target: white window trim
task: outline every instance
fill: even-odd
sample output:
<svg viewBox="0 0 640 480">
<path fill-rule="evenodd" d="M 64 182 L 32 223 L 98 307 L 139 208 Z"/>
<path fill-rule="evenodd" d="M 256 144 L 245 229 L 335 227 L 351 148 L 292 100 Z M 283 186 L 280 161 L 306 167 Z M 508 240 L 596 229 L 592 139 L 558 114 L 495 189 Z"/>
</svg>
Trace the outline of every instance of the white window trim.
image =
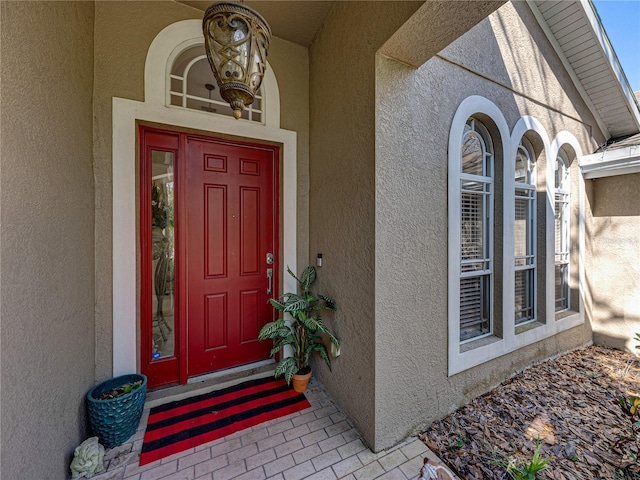
<svg viewBox="0 0 640 480">
<path fill-rule="evenodd" d="M 176 55 L 197 42 L 202 42 L 201 22 L 197 20 L 186 20 L 170 25 L 160 32 L 149 47 L 145 68 L 145 101 L 141 102 L 114 97 L 112 102 L 113 116 L 112 157 L 113 179 L 113 324 L 113 376 L 137 372 L 137 355 L 140 343 L 137 334 L 138 313 L 137 282 L 137 261 L 136 254 L 138 246 L 136 215 L 137 156 L 136 151 L 136 121 L 146 121 L 209 132 L 213 135 L 218 134 L 233 135 L 260 141 L 282 143 L 282 165 L 281 206 L 283 265 L 288 265 L 296 272 L 296 256 L 297 132 L 281 129 L 278 86 L 274 73 L 268 67 L 263 86 L 269 92 L 265 96 L 268 101 L 265 124 L 250 122 L 240 122 L 230 117 L 220 116 L 194 110 L 167 107 L 165 82 L 168 77 L 167 71 Z M 293 291 L 296 287 L 295 280 L 285 275 L 283 279 L 285 291 Z"/>
<path fill-rule="evenodd" d="M 482 363 L 506 353 L 504 339 L 499 339 L 488 345 L 481 346 L 465 352 L 461 352 L 460 337 L 460 276 L 461 222 L 460 214 L 461 208 L 460 182 L 461 176 L 461 152 L 464 129 L 468 119 L 482 113 L 491 118 L 498 128 L 500 137 L 509 139 L 509 131 L 506 121 L 497 106 L 487 99 L 480 96 L 471 96 L 462 101 L 455 114 L 450 131 L 449 144 L 448 203 L 448 243 L 449 247 L 448 254 L 448 331 L 449 375 L 465 370 L 477 364 Z M 494 163 L 498 152 L 494 149 Z M 471 345 L 473 341 L 465 344 Z"/>
<path fill-rule="evenodd" d="M 537 133 L 543 141 L 545 156 L 547 160 L 547 179 L 552 179 L 554 172 L 554 160 L 562 145 L 568 144 L 575 151 L 578 163 L 583 154 L 576 137 L 565 131 L 560 132 L 551 143 L 543 125 L 535 117 L 525 116 L 517 121 L 511 133 L 503 115 L 494 103 L 482 96 L 471 96 L 462 101 L 454 116 L 450 131 L 448 156 L 448 245 L 448 375 L 451 376 L 584 323 L 584 254 L 585 250 L 584 179 L 580 176 L 578 197 L 579 207 L 579 289 L 580 301 L 579 312 L 555 321 L 554 264 L 554 183 L 547 181 L 546 200 L 546 292 L 537 292 L 546 296 L 546 322 L 534 328 L 518 334 L 515 333 L 514 296 L 514 283 L 504 279 L 514 279 L 514 227 L 515 209 L 514 202 L 503 202 L 503 299 L 502 338 L 493 337 L 493 341 L 480 342 L 476 348 L 461 350 L 459 318 L 460 274 L 459 264 L 461 243 L 460 234 L 460 172 L 461 141 L 467 119 L 481 114 L 489 117 L 497 126 L 503 148 L 503 198 L 513 198 L 515 194 L 515 157 L 520 141 L 527 131 L 531 130 Z"/>
</svg>

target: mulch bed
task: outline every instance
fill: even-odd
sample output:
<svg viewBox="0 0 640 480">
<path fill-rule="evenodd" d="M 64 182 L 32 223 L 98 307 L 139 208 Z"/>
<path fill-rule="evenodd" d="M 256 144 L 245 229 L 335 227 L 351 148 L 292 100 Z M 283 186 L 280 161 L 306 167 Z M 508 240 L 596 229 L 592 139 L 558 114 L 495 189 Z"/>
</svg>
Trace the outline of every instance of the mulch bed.
<svg viewBox="0 0 640 480">
<path fill-rule="evenodd" d="M 634 443 L 620 442 L 620 438 L 632 435 L 629 419 L 617 403 L 618 396 L 640 395 L 640 359 L 630 353 L 592 345 L 527 369 L 438 422 L 433 423 L 420 437 L 461 479 L 511 479 L 501 464 L 511 460 L 523 463 L 531 460 L 536 444 L 536 439 L 540 438 L 543 456 L 550 456 L 549 469 L 537 474 L 537 479 L 574 480 L 615 479 L 640 479 L 640 460 L 634 460 L 630 453 L 639 454 Z"/>
</svg>

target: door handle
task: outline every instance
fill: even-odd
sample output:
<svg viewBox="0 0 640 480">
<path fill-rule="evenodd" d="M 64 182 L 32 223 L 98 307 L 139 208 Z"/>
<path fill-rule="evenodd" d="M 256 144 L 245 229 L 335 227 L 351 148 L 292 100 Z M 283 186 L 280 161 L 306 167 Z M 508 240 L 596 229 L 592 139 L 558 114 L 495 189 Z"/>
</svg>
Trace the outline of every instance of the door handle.
<svg viewBox="0 0 640 480">
<path fill-rule="evenodd" d="M 271 295 L 272 291 L 272 284 L 273 272 L 273 268 L 267 268 L 267 276 L 268 282 L 267 295 Z"/>
</svg>

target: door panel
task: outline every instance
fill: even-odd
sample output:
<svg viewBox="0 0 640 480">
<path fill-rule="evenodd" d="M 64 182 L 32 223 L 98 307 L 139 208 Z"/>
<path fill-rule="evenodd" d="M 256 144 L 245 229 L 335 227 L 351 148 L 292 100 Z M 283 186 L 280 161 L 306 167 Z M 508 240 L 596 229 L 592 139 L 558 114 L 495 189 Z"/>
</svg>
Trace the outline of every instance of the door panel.
<svg viewBox="0 0 640 480">
<path fill-rule="evenodd" d="M 186 142 L 185 209 L 187 324 L 188 349 L 187 374 L 192 376 L 269 358 L 270 343 L 257 341 L 257 334 L 262 326 L 273 318 L 273 311 L 268 303 L 266 266 L 266 253 L 276 253 L 276 211 L 274 199 L 274 186 L 276 155 L 276 148 L 234 144 L 227 141 L 188 137 Z"/>
<path fill-rule="evenodd" d="M 258 304 L 260 298 L 260 294 L 259 290 L 241 291 L 241 333 L 240 342 L 243 343 L 250 342 L 256 339 L 261 326 L 259 316 L 260 310 Z"/>
<path fill-rule="evenodd" d="M 226 221 L 227 201 L 227 190 L 225 186 L 219 185 L 205 185 L 205 217 L 204 215 L 205 226 L 204 232 L 206 237 L 205 240 L 206 247 L 205 251 L 206 263 L 207 268 L 206 273 L 207 278 L 220 277 L 225 277 L 227 270 L 227 248 L 226 239 L 228 234 Z"/>
<path fill-rule="evenodd" d="M 259 210 L 260 196 L 259 189 L 241 188 L 240 193 L 241 229 L 240 240 L 240 257 L 242 262 L 241 271 L 241 275 L 252 275 L 259 274 L 260 269 L 259 256 L 260 242 L 256 240 L 260 238 L 260 214 Z"/>
<path fill-rule="evenodd" d="M 223 347 L 227 345 L 227 325 L 226 321 L 228 317 L 227 302 L 227 293 L 220 294 L 208 295 L 205 298 L 204 311 L 204 318 L 220 318 L 221 322 L 207 322 L 204 327 L 205 329 L 205 340 L 206 338 L 205 349 L 208 350 Z"/>
</svg>

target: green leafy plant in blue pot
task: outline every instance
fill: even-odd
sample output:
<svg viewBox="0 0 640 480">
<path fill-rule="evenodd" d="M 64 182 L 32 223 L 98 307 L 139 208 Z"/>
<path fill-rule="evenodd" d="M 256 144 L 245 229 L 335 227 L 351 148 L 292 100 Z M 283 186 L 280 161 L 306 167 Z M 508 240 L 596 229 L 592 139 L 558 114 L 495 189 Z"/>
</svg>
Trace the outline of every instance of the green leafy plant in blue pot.
<svg viewBox="0 0 640 480">
<path fill-rule="evenodd" d="M 90 390 L 86 396 L 88 415 L 91 429 L 102 445 L 107 448 L 113 448 L 127 441 L 136 432 L 144 407 L 147 388 L 147 377 L 142 374 L 130 374 L 113 378 L 97 385 Z"/>
</svg>

